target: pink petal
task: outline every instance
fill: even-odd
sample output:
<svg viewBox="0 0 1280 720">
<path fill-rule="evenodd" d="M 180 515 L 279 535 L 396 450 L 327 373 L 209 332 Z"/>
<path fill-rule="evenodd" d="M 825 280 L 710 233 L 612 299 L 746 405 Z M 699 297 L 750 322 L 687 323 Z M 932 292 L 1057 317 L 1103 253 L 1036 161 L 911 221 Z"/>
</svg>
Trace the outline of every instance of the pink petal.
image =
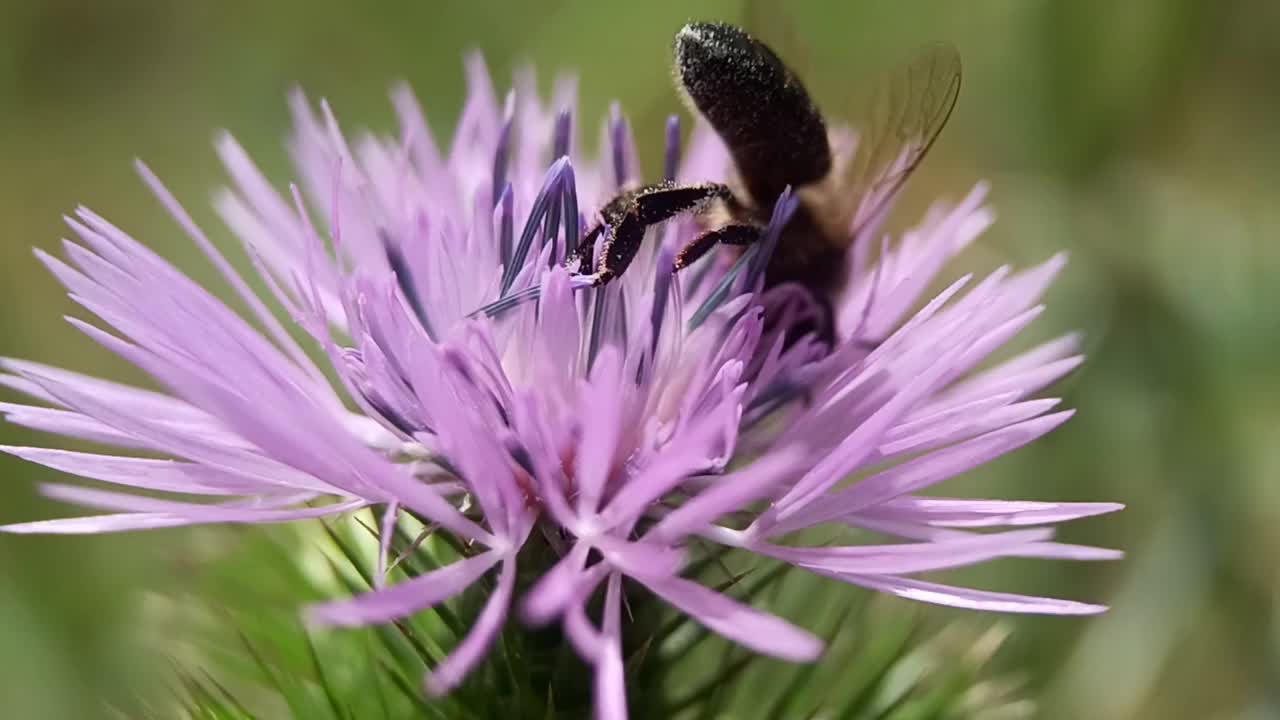
<svg viewBox="0 0 1280 720">
<path fill-rule="evenodd" d="M 156 444 L 116 429 L 96 419 L 74 411 L 0 402 L 0 410 L 7 422 L 36 430 L 118 447 L 141 450 L 158 450 Z"/>
<path fill-rule="evenodd" d="M 484 656 L 504 624 L 508 613 L 516 577 L 516 561 L 512 555 L 503 560 L 503 565 L 497 584 L 481 613 L 462 642 L 438 665 L 427 675 L 426 684 L 428 692 L 436 696 L 444 695 L 457 686 Z"/>
<path fill-rule="evenodd" d="M 936 363 L 923 373 L 911 379 L 868 418 L 851 431 L 835 451 L 825 457 L 808 473 L 796 483 L 795 487 L 777 502 L 778 516 L 780 521 L 825 493 L 872 453 L 886 431 L 930 392 L 936 389 L 936 385 L 948 371 L 949 363 L 960 353 L 955 348 L 938 357 Z"/>
<path fill-rule="evenodd" d="M 596 720 L 624 720 L 628 717 L 620 625 L 620 609 L 621 583 L 618 574 L 610 577 L 606 594 L 604 615 L 603 646 L 595 665 L 594 702 Z"/>
<path fill-rule="evenodd" d="M 189 422 L 202 422 L 214 424 L 213 419 L 205 412 L 179 399 L 165 394 L 113 382 L 61 368 L 25 360 L 6 358 L 0 360 L 0 367 L 17 373 L 29 381 L 40 378 L 51 379 L 64 385 L 77 386 L 111 403 L 122 410 Z M 57 402 L 54 397 L 41 389 L 37 382 L 18 389 L 45 401 Z"/>
<path fill-rule="evenodd" d="M 805 568 L 841 574 L 898 574 L 922 572 L 959 567 L 1015 554 L 1022 547 L 1047 540 L 1053 535 L 1052 531 L 1043 529 L 984 535 L 970 535 L 944 541 L 901 544 L 807 548 L 770 547 L 766 550 L 757 547 L 753 549 Z"/>
<path fill-rule="evenodd" d="M 307 621 L 320 625 L 359 626 L 388 622 L 434 606 L 462 592 L 502 559 L 498 553 L 490 551 L 473 557 L 454 562 L 444 567 L 404 582 L 360 595 L 351 599 L 311 606 L 306 611 Z"/>
<path fill-rule="evenodd" d="M 130 457 L 31 447 L 0 446 L 0 450 L 28 461 L 78 476 L 136 488 L 176 493 L 218 495 L 241 495 L 252 494 L 262 489 L 262 485 L 239 475 L 198 464 L 162 459 Z"/>
<path fill-rule="evenodd" d="M 379 529 L 379 545 L 374 579 L 376 589 L 381 589 L 385 583 L 388 566 L 388 559 L 395 530 L 399 517 L 400 508 L 398 502 L 393 501 L 386 504 L 384 508 Z"/>
<path fill-rule="evenodd" d="M 1059 399 L 1047 398 L 1009 404 L 1002 404 L 987 411 L 970 414 L 953 422 L 933 424 L 917 433 L 909 436 L 901 436 L 899 440 L 887 442 L 877 449 L 882 458 L 891 458 L 941 447 L 1024 421 L 1047 413 L 1060 403 Z M 1020 393 L 1010 393 L 994 397 L 1008 398 Z"/>
<path fill-rule="evenodd" d="M 609 502 L 601 514 L 602 522 L 612 527 L 624 522 L 632 522 L 651 509 L 653 503 L 696 472 L 705 471 L 707 464 L 707 457 L 702 447 L 703 441 L 713 437 L 720 429 L 711 423 L 701 423 L 698 427 L 686 429 L 664 448 L 656 459 L 628 481 Z"/>
<path fill-rule="evenodd" d="M 684 548 L 643 541 L 631 541 L 603 535 L 590 540 L 590 545 L 600 552 L 609 565 L 627 574 L 642 574 L 652 576 L 671 575 L 678 571 L 684 560 Z"/>
<path fill-rule="evenodd" d="M 788 521 L 768 530 L 771 536 L 833 520 L 908 493 L 915 492 L 960 474 L 1020 447 L 1045 434 L 1065 422 L 1073 413 L 1066 411 L 1024 422 L 945 449 L 930 453 L 877 474 L 807 506 Z"/>
<path fill-rule="evenodd" d="M 1051 524 L 1118 511 L 1125 507 L 1118 503 L 1076 502 L 1047 502 L 961 499 L 957 498 L 917 497 L 906 496 L 893 499 L 871 510 L 874 514 L 923 522 L 940 527 L 983 527 Z"/>
<path fill-rule="evenodd" d="M 94 534 L 176 527 L 203 524 L 203 520 L 179 517 L 166 514 L 144 513 L 117 514 L 47 520 L 13 524 L 0 526 L 0 532 L 16 534 Z"/>
<path fill-rule="evenodd" d="M 1101 613 L 1107 610 L 1106 606 L 1064 600 L 952 587 L 913 579 L 882 575 L 851 575 L 838 578 L 855 584 L 908 599 L 924 602 L 960 608 L 996 612 L 1071 615 L 1084 615 Z"/>
<path fill-rule="evenodd" d="M 320 517 L 347 512 L 364 507 L 369 503 L 361 498 L 323 506 L 291 509 L 277 509 L 284 505 L 295 505 L 313 497 L 311 493 L 295 494 L 281 498 L 263 497 L 246 502 L 222 504 L 205 504 L 158 499 L 85 487 L 49 483 L 41 486 L 42 493 L 51 498 L 89 507 L 132 513 L 161 513 L 205 523 L 233 523 L 278 522 Z"/>
<path fill-rule="evenodd" d="M 675 577 L 654 579 L 638 576 L 635 578 L 669 603 L 708 628 L 752 650 L 785 660 L 807 662 L 815 660 L 823 651 L 824 644 L 815 636 L 773 615 L 761 612 L 695 582 Z"/>
<path fill-rule="evenodd" d="M 598 509 L 601 496 L 613 470 L 614 455 L 621 430 L 621 415 L 624 384 L 619 377 L 622 359 L 616 347 L 608 346 L 601 350 L 592 369 L 590 382 L 581 389 L 582 437 L 577 449 L 576 476 L 579 488 L 578 507 L 580 513 L 593 513 Z"/>
<path fill-rule="evenodd" d="M 548 571 L 544 573 L 523 597 L 521 614 L 526 623 L 537 626 L 549 622 L 563 611 L 583 587 L 594 587 L 602 578 L 607 566 L 600 564 L 584 571 L 584 564 L 591 547 L 588 543 L 578 543 Z"/>
<path fill-rule="evenodd" d="M 877 515 L 873 509 L 843 518 L 842 522 L 854 527 L 858 527 L 882 534 L 934 543 L 941 543 L 981 536 L 976 533 L 907 521 L 890 519 Z M 1034 542 L 1012 548 L 1006 554 L 1010 557 L 1088 561 L 1115 560 L 1124 556 L 1124 552 L 1112 549 L 1053 542 Z"/>
<path fill-rule="evenodd" d="M 742 509 L 750 502 L 771 493 L 800 462 L 801 455 L 793 450 L 768 454 L 748 465 L 745 469 L 720 477 L 708 488 L 687 501 L 660 521 L 650 532 L 657 539 L 673 541 L 698 530 L 725 514 Z"/>
<path fill-rule="evenodd" d="M 186 233 L 214 265 L 252 311 L 257 320 L 265 325 L 274 340 L 284 348 L 292 360 L 309 373 L 317 389 L 328 389 L 329 385 L 321 372 L 273 314 L 193 220 L 177 200 L 146 165 L 139 161 L 135 161 L 135 167 L 145 182 Z"/>
</svg>

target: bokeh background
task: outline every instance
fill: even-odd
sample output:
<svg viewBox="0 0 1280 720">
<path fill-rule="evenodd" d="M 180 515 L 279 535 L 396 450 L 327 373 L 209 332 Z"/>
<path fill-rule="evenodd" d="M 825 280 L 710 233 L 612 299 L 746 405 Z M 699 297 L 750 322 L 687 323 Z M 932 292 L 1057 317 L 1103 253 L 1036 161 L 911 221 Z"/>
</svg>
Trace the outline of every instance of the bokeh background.
<svg viewBox="0 0 1280 720">
<path fill-rule="evenodd" d="M 1123 501 L 1128 511 L 1067 527 L 1065 539 L 1125 548 L 1127 560 L 1101 566 L 1009 561 L 956 576 L 987 587 L 1111 602 L 1115 610 L 1097 619 L 1017 618 L 1000 664 L 1023 674 L 1047 718 L 1280 718 L 1280 366 L 1280 211 L 1275 200 L 1280 174 L 1280 4 L 1267 0 L 845 1 L 788 4 L 795 32 L 808 48 L 807 75 L 819 99 L 839 97 L 924 41 L 954 42 L 964 56 L 965 81 L 956 113 L 897 215 L 905 222 L 936 195 L 961 196 L 977 179 L 990 179 L 999 222 L 966 262 L 1037 261 L 1064 247 L 1073 259 L 1034 332 L 1042 337 L 1073 327 L 1085 331 L 1091 361 L 1058 389 L 1082 413 L 1051 437 L 947 488 L 950 493 L 1042 499 Z M 738 3 L 564 1 L 520 4 L 305 0 L 191 2 L 155 0 L 6 0 L 0 3 L 0 351 L 141 383 L 141 376 L 58 320 L 75 308 L 31 256 L 30 246 L 52 248 L 63 234 L 60 215 L 82 202 L 105 214 L 205 281 L 214 277 L 132 174 L 132 158 L 144 158 L 217 237 L 228 237 L 205 202 L 223 179 L 210 145 L 214 129 L 228 128 L 282 181 L 291 177 L 282 143 L 287 127 L 284 93 L 295 84 L 330 100 L 346 127 L 392 128 L 385 90 L 397 78 L 413 83 L 438 133 L 448 134 L 461 102 L 461 53 L 479 46 L 503 86 L 515 64 L 530 59 L 543 71 L 577 68 L 588 142 L 610 99 L 624 102 L 654 174 L 664 116 L 678 109 L 666 66 L 670 35 L 687 19 L 738 17 Z M 169 660 L 158 648 L 182 629 L 158 629 L 155 598 L 180 590 L 199 569 L 200 534 L 167 531 L 96 538 L 0 537 L 0 714 L 21 719 L 118 717 L 162 693 Z M 34 484 L 52 473 L 0 458 L 0 523 L 67 513 L 37 496 Z M 0 443 L 36 445 L 49 439 L 0 426 Z M 967 612 L 939 610 L 946 618 L 982 620 Z"/>
</svg>

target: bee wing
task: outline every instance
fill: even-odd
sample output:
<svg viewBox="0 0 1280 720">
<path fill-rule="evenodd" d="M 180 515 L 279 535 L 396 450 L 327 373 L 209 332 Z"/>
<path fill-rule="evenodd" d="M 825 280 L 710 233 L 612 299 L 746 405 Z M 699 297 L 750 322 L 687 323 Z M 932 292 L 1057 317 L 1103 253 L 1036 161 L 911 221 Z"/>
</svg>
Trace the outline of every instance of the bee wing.
<svg viewBox="0 0 1280 720">
<path fill-rule="evenodd" d="M 906 180 L 921 162 L 946 124 L 956 103 L 961 83 L 961 63 L 958 51 L 950 44 L 939 43 L 924 46 L 910 60 L 887 73 L 860 107 L 860 117 L 848 118 L 858 135 L 856 150 L 844 172 L 844 191 L 852 196 L 851 236 L 856 243 L 860 235 L 881 219 L 891 201 Z"/>
<path fill-rule="evenodd" d="M 754 36 L 764 41 L 786 64 L 793 73 L 801 79 L 813 77 L 814 62 L 810 45 L 804 40 L 795 23 L 790 5 L 774 0 L 743 0 L 741 27 Z"/>
</svg>

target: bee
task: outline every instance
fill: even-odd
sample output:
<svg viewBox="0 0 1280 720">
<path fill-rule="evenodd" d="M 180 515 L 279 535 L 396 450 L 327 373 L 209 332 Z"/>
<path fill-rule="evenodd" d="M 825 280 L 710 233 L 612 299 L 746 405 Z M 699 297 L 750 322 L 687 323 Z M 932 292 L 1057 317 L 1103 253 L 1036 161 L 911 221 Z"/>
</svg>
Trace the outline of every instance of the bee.
<svg viewBox="0 0 1280 720">
<path fill-rule="evenodd" d="M 674 37 L 674 75 L 677 87 L 690 109 L 703 117 L 725 143 L 735 170 L 729 181 L 680 184 L 669 180 L 624 191 L 609 201 L 567 261 L 600 287 L 622 274 L 638 252 L 648 227 L 685 213 L 695 213 L 705 229 L 675 255 L 675 271 L 685 268 L 721 244 L 740 252 L 762 238 L 780 195 L 790 186 L 800 204 L 781 232 L 764 273 L 764 288 L 794 282 L 810 291 L 825 316 L 812 331 L 828 343 L 835 337 L 831 299 L 847 283 L 847 255 L 854 243 L 881 219 L 892 197 L 923 159 L 950 116 L 960 89 L 960 61 L 955 49 L 945 45 L 928 46 L 914 60 L 896 69 L 880 84 L 869 105 L 870 121 L 859 129 L 857 151 L 850 159 L 835 156 L 827 123 L 798 76 L 766 44 L 739 27 L 725 23 L 697 22 L 685 25 Z M 600 254 L 593 257 L 594 246 L 603 233 Z"/>
</svg>

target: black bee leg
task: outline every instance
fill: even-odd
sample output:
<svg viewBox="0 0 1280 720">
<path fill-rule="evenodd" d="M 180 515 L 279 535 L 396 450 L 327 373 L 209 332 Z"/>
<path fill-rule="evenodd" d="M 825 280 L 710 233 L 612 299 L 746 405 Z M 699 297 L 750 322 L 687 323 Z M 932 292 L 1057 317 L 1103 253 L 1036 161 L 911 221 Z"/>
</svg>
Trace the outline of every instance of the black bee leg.
<svg viewBox="0 0 1280 720">
<path fill-rule="evenodd" d="M 722 244 L 738 246 L 750 245 L 760 239 L 762 232 L 761 228 L 754 225 L 732 224 L 705 232 L 684 246 L 675 257 L 673 270 L 678 271 L 692 264 L 717 245 Z"/>
<path fill-rule="evenodd" d="M 592 285 L 598 287 L 606 284 L 619 275 L 627 268 L 637 252 L 648 227 L 635 216 L 631 215 L 623 218 L 621 222 L 612 228 L 612 232 L 604 241 L 600 255 L 596 260 L 596 267 L 592 279 Z M 584 255 L 585 259 L 591 255 Z"/>
<path fill-rule="evenodd" d="M 634 192 L 634 211 L 641 221 L 648 225 L 665 221 L 681 213 L 693 210 L 715 199 L 728 200 L 732 199 L 732 193 L 728 186 L 720 183 L 704 183 L 693 185 L 679 185 L 668 182 L 663 182 L 641 188 Z"/>
<path fill-rule="evenodd" d="M 611 231 L 605 240 L 600 256 L 596 258 L 593 285 L 603 285 L 624 272 L 637 254 L 648 228 L 685 212 L 693 211 L 716 199 L 727 199 L 731 197 L 730 189 L 722 184 L 676 185 L 667 181 L 624 193 L 610 201 L 601 211 L 603 222 L 586 235 L 569 262 L 578 261 L 580 274 L 585 272 L 586 259 L 591 257 L 594 243 L 604 225 L 610 226 Z"/>
<path fill-rule="evenodd" d="M 593 254 L 595 242 L 603 229 L 603 225 L 597 224 L 581 240 L 578 245 L 565 261 L 567 266 L 577 262 L 578 266 L 575 271 L 580 274 L 585 274 L 589 272 L 590 264 Z"/>
</svg>

